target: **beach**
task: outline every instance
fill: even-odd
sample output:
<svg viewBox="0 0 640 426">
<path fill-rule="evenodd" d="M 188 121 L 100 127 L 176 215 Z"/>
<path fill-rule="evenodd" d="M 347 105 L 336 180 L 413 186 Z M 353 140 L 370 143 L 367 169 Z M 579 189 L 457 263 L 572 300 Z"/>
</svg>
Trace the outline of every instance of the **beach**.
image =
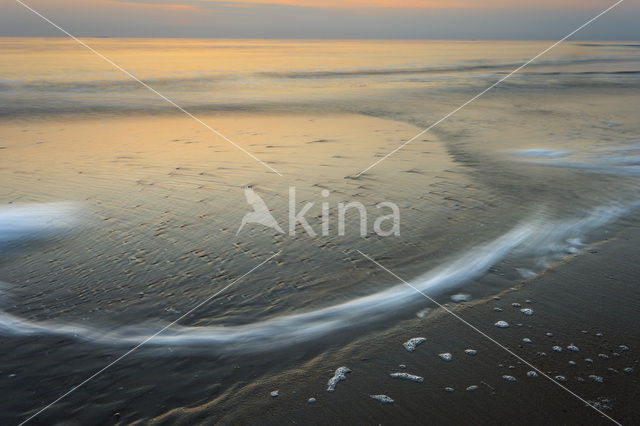
<svg viewBox="0 0 640 426">
<path fill-rule="evenodd" d="M 65 39 L 3 38 L 0 117 L 0 337 L 3 347 L 0 388 L 7 391 L 0 413 L 3 423 L 18 423 L 67 392 L 74 391 L 33 420 L 35 424 L 409 424 L 612 423 L 602 412 L 623 424 L 635 424 L 638 356 L 637 307 L 640 125 L 637 120 L 639 48 L 634 43 L 568 43 L 427 132 L 422 131 L 545 47 L 546 42 L 348 41 L 87 39 L 92 45 L 194 115 L 190 116 Z M 242 221 L 263 202 L 277 226 Z M 329 393 L 328 382 L 341 366 L 350 369 Z M 427 339 L 410 352 L 402 344 L 418 336 Z M 421 381 L 389 376 L 394 372 L 420 376 Z M 393 206 L 398 210 L 398 233 L 393 229 Z M 386 395 L 394 402 L 384 403 L 370 395 Z M 294 217 L 303 210 L 308 227 Z M 340 210 L 350 203 L 355 205 L 340 218 Z"/>
</svg>

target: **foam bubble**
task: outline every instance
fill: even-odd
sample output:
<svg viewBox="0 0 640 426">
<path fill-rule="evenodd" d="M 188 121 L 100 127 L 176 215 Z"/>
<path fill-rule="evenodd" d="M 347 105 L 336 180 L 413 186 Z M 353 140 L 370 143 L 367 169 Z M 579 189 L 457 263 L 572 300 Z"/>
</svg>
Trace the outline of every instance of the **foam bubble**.
<svg viewBox="0 0 640 426">
<path fill-rule="evenodd" d="M 506 321 L 500 320 L 501 321 L 497 321 L 494 325 L 499 328 L 508 328 L 509 326 L 509 325 Z"/>
<path fill-rule="evenodd" d="M 472 298 L 470 294 L 466 294 L 460 293 L 451 296 L 451 300 L 456 303 L 465 302 L 472 300 Z"/>
<path fill-rule="evenodd" d="M 449 362 L 452 361 L 452 357 L 453 358 L 451 353 L 440 353 L 439 356 L 442 360 Z"/>
<path fill-rule="evenodd" d="M 589 378 L 598 383 L 603 383 L 604 380 L 603 377 L 595 375 L 589 375 Z"/>
<path fill-rule="evenodd" d="M 346 374 L 350 373 L 352 371 L 348 368 L 343 366 L 344 367 L 339 367 L 335 372 L 334 376 L 333 377 L 329 379 L 328 384 L 327 391 L 330 392 L 334 392 L 337 384 L 341 381 L 346 380 Z"/>
<path fill-rule="evenodd" d="M 386 395 L 380 394 L 376 395 L 370 395 L 370 399 L 371 398 L 378 401 L 382 403 L 393 403 L 394 401 L 393 399 Z"/>
<path fill-rule="evenodd" d="M 392 373 L 389 375 L 393 378 L 396 378 L 408 380 L 420 383 L 424 382 L 424 378 L 419 376 L 406 373 L 402 372 L 395 372 L 397 373 Z"/>
<path fill-rule="evenodd" d="M 403 343 L 403 345 L 407 351 L 411 352 L 415 351 L 416 347 L 426 341 L 427 339 L 423 337 L 415 337 L 417 338 L 412 338 L 407 341 Z"/>
</svg>

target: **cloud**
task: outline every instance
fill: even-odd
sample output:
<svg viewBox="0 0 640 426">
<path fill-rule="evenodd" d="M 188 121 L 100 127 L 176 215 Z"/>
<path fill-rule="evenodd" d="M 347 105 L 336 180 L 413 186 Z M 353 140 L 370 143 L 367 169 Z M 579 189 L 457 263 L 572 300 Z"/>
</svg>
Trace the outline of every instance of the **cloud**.
<svg viewBox="0 0 640 426">
<path fill-rule="evenodd" d="M 558 39 L 589 19 L 616 0 L 249 0 L 90 0 L 27 0 L 28 4 L 77 36 L 235 38 L 338 38 L 445 39 Z M 626 2 L 580 33 L 578 37 L 584 40 L 638 40 L 640 31 L 636 24 L 640 16 L 640 2 Z M 0 0 L 0 36 L 59 36 L 60 32 L 27 11 L 14 0 Z"/>
<path fill-rule="evenodd" d="M 602 9 L 613 3 L 605 0 L 475 0 L 113 0 L 118 2 L 177 7 L 182 5 L 191 7 L 226 6 L 248 7 L 253 6 L 288 6 L 302 8 L 344 9 L 360 10 L 383 9 L 456 9 L 462 8 L 485 9 L 574 9 Z"/>
</svg>

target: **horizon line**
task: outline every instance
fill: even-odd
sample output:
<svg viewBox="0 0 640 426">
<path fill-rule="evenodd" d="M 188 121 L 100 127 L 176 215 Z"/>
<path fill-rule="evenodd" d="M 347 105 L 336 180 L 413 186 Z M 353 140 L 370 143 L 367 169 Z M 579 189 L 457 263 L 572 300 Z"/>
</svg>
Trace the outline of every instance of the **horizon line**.
<svg viewBox="0 0 640 426">
<path fill-rule="evenodd" d="M 233 37 L 217 36 L 205 37 L 183 36 L 122 36 L 100 35 L 80 35 L 77 37 L 97 39 L 156 39 L 160 40 L 164 39 L 169 40 L 181 39 L 202 40 L 310 40 L 333 41 L 436 41 L 469 42 L 504 41 L 518 41 L 522 42 L 531 41 L 552 41 L 552 39 L 540 38 L 438 38 L 376 37 L 272 37 L 268 36 L 260 37 Z M 567 41 L 571 42 L 636 42 L 640 43 L 640 39 L 583 39 L 578 38 Z M 68 37 L 61 35 L 0 35 L 0 38 L 53 38 L 64 39 Z"/>
</svg>

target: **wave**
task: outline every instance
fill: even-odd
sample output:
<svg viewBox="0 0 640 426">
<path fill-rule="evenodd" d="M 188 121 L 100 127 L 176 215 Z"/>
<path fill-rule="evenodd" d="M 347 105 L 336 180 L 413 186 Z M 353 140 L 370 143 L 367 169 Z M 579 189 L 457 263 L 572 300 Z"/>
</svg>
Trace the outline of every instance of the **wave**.
<svg viewBox="0 0 640 426">
<path fill-rule="evenodd" d="M 568 151 L 548 149 L 533 149 L 509 151 L 509 154 L 521 157 L 519 161 L 531 164 L 545 166 L 580 170 L 595 173 L 629 177 L 640 176 L 640 155 L 626 155 L 629 154 L 640 152 L 638 145 L 627 147 L 610 148 L 589 156 L 578 156 L 578 158 L 569 158 L 575 151 Z M 607 126 L 622 125 L 621 123 L 602 122 Z"/>
<path fill-rule="evenodd" d="M 423 297 L 404 283 L 374 294 L 317 310 L 290 314 L 244 325 L 230 326 L 185 326 L 173 325 L 162 333 L 147 342 L 147 346 L 181 347 L 193 350 L 204 346 L 209 353 L 213 351 L 221 353 L 237 352 L 244 353 L 261 352 L 308 341 L 360 324 L 382 319 Z M 519 226 L 490 242 L 471 249 L 448 262 L 411 281 L 412 286 L 431 296 L 460 286 L 484 275 L 491 266 L 511 255 L 544 257 L 575 252 L 575 246 L 581 246 L 580 237 L 627 214 L 640 207 L 640 203 L 625 206 L 617 205 L 598 208 L 578 220 L 548 221 L 543 215 Z M 129 326 L 109 331 L 104 329 L 54 321 L 34 322 L 0 311 L 0 335 L 52 335 L 63 336 L 102 345 L 136 345 L 159 331 L 164 325 Z"/>
<path fill-rule="evenodd" d="M 79 222 L 80 204 L 73 202 L 56 202 L 54 203 L 20 204 L 0 207 L 0 248 L 27 239 L 44 239 L 60 233 L 71 231 Z"/>
<path fill-rule="evenodd" d="M 495 71 L 508 72 L 522 65 L 523 61 L 492 63 L 465 63 L 437 66 L 396 67 L 322 70 L 267 71 L 242 74 L 234 74 L 213 71 L 200 73 L 193 75 L 144 78 L 145 82 L 155 88 L 163 90 L 172 89 L 199 91 L 208 86 L 218 87 L 220 84 L 239 80 L 260 78 L 285 79 L 307 79 L 372 76 L 451 73 L 462 73 L 476 71 Z M 57 92 L 100 93 L 114 93 L 127 92 L 133 89 L 145 90 L 137 82 L 129 78 L 121 78 L 90 80 L 83 79 L 79 81 L 66 79 L 61 80 L 51 79 L 34 80 L 0 79 L 0 90 L 4 91 L 20 89 L 38 92 L 47 91 Z M 527 66 L 527 70 L 543 67 L 577 65 L 604 64 L 610 67 L 615 64 L 640 62 L 640 58 L 607 57 L 607 58 L 539 60 Z M 603 74 L 619 75 L 640 73 L 637 69 L 636 70 L 578 71 L 522 72 L 521 74 L 557 75 L 572 74 L 580 75 Z"/>
<path fill-rule="evenodd" d="M 433 66 L 402 68 L 398 67 L 386 68 L 374 68 L 364 69 L 342 70 L 302 71 L 292 71 L 280 72 L 276 71 L 258 73 L 261 75 L 276 78 L 324 78 L 358 76 L 400 75 L 405 74 L 455 73 L 459 72 L 484 71 L 490 71 L 506 69 L 510 71 L 522 65 L 526 60 L 510 62 L 471 64 L 459 64 L 447 66 Z M 607 58 L 575 59 L 562 59 L 540 60 L 527 66 L 528 69 L 535 68 L 553 66 L 581 65 L 596 64 L 606 64 L 610 66 L 615 63 L 638 62 L 640 59 L 636 58 L 624 58 L 620 57 L 614 58 Z M 610 73 L 622 73 L 625 71 L 616 71 Z M 610 72 L 602 72 L 606 74 Z"/>
</svg>

